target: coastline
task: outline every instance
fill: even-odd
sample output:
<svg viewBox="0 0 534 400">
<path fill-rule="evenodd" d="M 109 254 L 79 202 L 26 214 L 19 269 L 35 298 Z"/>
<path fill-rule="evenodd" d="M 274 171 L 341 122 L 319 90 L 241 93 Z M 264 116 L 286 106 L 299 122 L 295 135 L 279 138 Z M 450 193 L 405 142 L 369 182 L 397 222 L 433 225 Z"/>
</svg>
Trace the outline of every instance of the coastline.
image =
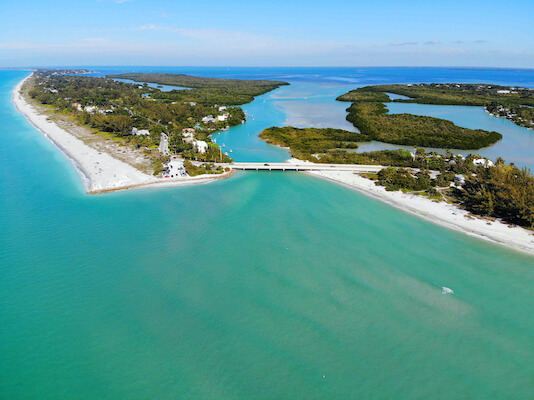
<svg viewBox="0 0 534 400">
<path fill-rule="evenodd" d="M 19 112 L 25 116 L 27 120 L 64 154 L 80 176 L 87 193 L 97 194 L 141 188 L 195 185 L 209 183 L 232 176 L 235 171 L 231 170 L 220 175 L 204 175 L 196 177 L 176 178 L 157 178 L 142 172 L 132 166 L 88 145 L 51 121 L 25 100 L 21 92 L 22 86 L 33 75 L 31 74 L 16 85 L 12 92 L 12 101 Z M 373 181 L 350 172 L 334 171 L 309 171 L 308 175 L 339 184 L 439 225 L 482 239 L 534 255 L 534 232 L 496 220 L 472 216 L 469 212 L 451 204 L 431 200 L 422 196 L 398 192 L 388 192 L 382 187 L 375 185 Z M 292 159 L 288 161 L 306 163 L 310 161 Z"/>
<path fill-rule="evenodd" d="M 306 174 L 338 184 L 359 192 L 365 195 L 436 224 L 456 231 L 533 255 L 534 251 L 534 233 L 521 227 L 505 223 L 499 220 L 487 219 L 475 216 L 455 205 L 442 202 L 437 202 L 422 196 L 396 191 L 386 191 L 385 187 L 377 186 L 373 181 L 350 172 L 338 171 L 310 171 Z"/>
<path fill-rule="evenodd" d="M 21 90 L 24 84 L 33 74 L 32 73 L 17 84 L 12 92 L 12 101 L 18 111 L 48 140 L 59 149 L 74 167 L 81 179 L 87 193 L 92 194 L 108 193 L 110 192 L 155 186 L 177 186 L 203 184 L 226 178 L 232 175 L 232 171 L 217 175 L 205 175 L 198 177 L 174 178 L 159 178 L 146 174 L 106 153 L 89 146 L 53 122 L 48 120 L 47 116 L 40 113 L 24 99 Z"/>
</svg>

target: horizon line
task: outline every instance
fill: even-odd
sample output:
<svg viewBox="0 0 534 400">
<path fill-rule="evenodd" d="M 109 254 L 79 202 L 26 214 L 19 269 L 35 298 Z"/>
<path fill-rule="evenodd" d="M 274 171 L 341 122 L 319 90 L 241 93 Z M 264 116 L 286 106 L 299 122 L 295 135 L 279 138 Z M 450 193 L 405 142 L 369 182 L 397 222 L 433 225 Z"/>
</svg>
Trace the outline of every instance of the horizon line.
<svg viewBox="0 0 534 400">
<path fill-rule="evenodd" d="M 534 70 L 534 67 L 503 67 L 481 66 L 451 66 L 405 65 L 401 66 L 387 65 L 372 65 L 366 66 L 362 65 L 344 66 L 282 66 L 284 65 L 270 66 L 230 65 L 122 65 L 116 64 L 112 65 L 106 64 L 85 65 L 82 64 L 78 65 L 49 65 L 43 66 L 12 66 L 0 67 L 0 69 L 5 70 L 30 69 L 43 69 L 66 68 L 110 67 L 147 68 L 418 68 L 435 69 L 439 68 L 450 69 L 494 70 Z"/>
</svg>

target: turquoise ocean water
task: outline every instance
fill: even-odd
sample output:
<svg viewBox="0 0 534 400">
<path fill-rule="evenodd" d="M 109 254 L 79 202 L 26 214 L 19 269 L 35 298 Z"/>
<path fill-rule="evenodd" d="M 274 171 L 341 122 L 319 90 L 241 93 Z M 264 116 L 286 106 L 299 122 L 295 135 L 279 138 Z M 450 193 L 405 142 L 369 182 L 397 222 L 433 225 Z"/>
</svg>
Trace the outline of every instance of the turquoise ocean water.
<svg viewBox="0 0 534 400">
<path fill-rule="evenodd" d="M 295 173 L 242 173 L 213 184 L 193 187 L 138 190 L 95 196 L 86 195 L 76 172 L 62 154 L 14 110 L 9 93 L 28 71 L 0 71 L 0 304 L 0 399 L 529 399 L 534 396 L 534 340 L 534 257 L 436 226 L 340 186 Z M 255 137 L 263 127 L 291 122 L 303 126 L 344 126 L 345 105 L 332 99 L 354 85 L 395 81 L 480 81 L 534 86 L 534 71 L 414 69 L 158 69 L 216 76 L 290 79 L 292 85 L 260 97 L 244 108 L 251 116 L 247 123 L 218 136 L 238 160 L 277 161 L 287 159 L 287 152 L 266 145 Z M 445 108 L 460 123 L 472 123 L 474 117 Z M 527 144 L 534 132 L 521 129 L 515 134 Z M 520 164 L 528 149 L 504 157 Z M 442 286 L 454 289 L 454 295 L 442 295 Z"/>
</svg>

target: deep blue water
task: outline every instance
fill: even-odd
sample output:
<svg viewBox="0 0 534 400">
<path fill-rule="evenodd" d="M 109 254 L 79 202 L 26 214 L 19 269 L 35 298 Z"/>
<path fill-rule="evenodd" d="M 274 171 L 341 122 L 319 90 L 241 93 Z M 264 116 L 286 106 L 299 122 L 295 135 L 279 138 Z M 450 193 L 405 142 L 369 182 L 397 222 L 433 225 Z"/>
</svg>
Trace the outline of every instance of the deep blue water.
<svg viewBox="0 0 534 400">
<path fill-rule="evenodd" d="M 459 68 L 422 68 L 408 67 L 404 68 L 394 67 L 325 67 L 321 68 L 295 67 L 198 67 L 111 67 L 89 66 L 86 67 L 98 73 L 94 75 L 133 72 L 183 73 L 199 76 L 244 79 L 273 79 L 294 82 L 300 81 L 313 82 L 327 82 L 351 85 L 365 85 L 399 83 L 466 82 L 478 82 L 529 87 L 534 87 L 534 69 L 481 69 Z"/>
</svg>

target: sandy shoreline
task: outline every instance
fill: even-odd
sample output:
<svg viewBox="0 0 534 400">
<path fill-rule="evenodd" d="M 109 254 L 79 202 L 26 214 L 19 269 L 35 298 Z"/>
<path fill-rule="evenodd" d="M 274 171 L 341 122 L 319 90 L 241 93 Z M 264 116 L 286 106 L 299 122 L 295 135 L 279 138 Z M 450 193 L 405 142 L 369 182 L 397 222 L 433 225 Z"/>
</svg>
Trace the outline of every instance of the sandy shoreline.
<svg viewBox="0 0 534 400">
<path fill-rule="evenodd" d="M 384 187 L 376 186 L 373 181 L 350 172 L 338 171 L 311 171 L 306 173 L 350 188 L 373 198 L 437 224 L 470 235 L 534 255 L 534 232 L 496 220 L 492 221 L 487 219 L 472 217 L 469 212 L 454 205 L 443 202 L 437 202 L 419 195 L 407 194 L 399 191 L 393 192 L 386 191 Z"/>
<path fill-rule="evenodd" d="M 20 91 L 24 83 L 31 75 L 17 84 L 13 91 L 12 101 L 19 112 L 23 114 L 32 125 L 38 130 L 66 156 L 80 176 L 87 192 L 93 194 L 153 186 L 177 186 L 209 183 L 232 175 L 232 171 L 217 175 L 206 175 L 198 177 L 173 178 L 158 178 L 144 173 L 104 152 L 99 151 L 87 145 L 82 141 L 57 125 L 53 122 L 48 120 L 47 116 L 39 113 L 34 107 L 25 100 Z"/>
<path fill-rule="evenodd" d="M 220 175 L 205 175 L 198 177 L 176 178 L 157 178 L 144 173 L 104 152 L 96 150 L 47 119 L 46 115 L 40 114 L 33 106 L 26 102 L 21 93 L 21 88 L 30 75 L 14 87 L 12 100 L 19 112 L 66 156 L 79 174 L 88 193 L 106 193 L 137 188 L 175 186 L 204 184 L 231 176 L 234 172 L 233 170 Z M 486 219 L 470 217 L 468 212 L 456 206 L 442 202 L 436 202 L 424 197 L 400 192 L 389 192 L 372 181 L 350 172 L 336 171 L 314 171 L 307 174 L 339 184 L 358 191 L 373 198 L 442 226 L 476 237 L 529 253 L 534 255 L 534 232 L 496 220 L 492 221 Z M 299 160 L 291 159 L 290 162 L 306 162 Z"/>
</svg>

